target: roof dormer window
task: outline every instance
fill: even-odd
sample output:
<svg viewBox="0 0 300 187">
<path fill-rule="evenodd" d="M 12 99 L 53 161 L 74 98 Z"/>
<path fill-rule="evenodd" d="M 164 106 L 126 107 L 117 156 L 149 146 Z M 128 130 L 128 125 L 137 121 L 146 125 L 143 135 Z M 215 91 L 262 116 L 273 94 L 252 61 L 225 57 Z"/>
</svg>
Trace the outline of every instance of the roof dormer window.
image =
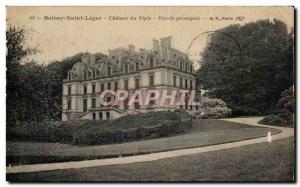
<svg viewBox="0 0 300 187">
<path fill-rule="evenodd" d="M 92 75 L 93 79 L 97 78 L 96 77 L 96 71 L 94 69 Z"/>
<path fill-rule="evenodd" d="M 128 65 L 126 63 L 125 68 L 125 73 L 128 73 Z"/>
<path fill-rule="evenodd" d="M 151 57 L 150 60 L 150 68 L 154 67 L 153 66 L 153 57 Z"/>
<path fill-rule="evenodd" d="M 111 74 L 111 67 L 108 67 L 107 71 L 107 75 L 110 76 Z"/>
</svg>

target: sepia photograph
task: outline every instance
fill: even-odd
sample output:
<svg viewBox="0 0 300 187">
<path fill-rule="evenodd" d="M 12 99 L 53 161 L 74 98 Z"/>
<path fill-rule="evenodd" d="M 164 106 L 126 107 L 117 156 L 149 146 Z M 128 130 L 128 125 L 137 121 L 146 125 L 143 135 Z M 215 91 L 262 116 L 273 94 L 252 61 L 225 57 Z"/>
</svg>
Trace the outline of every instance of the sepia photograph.
<svg viewBox="0 0 300 187">
<path fill-rule="evenodd" d="M 213 182 L 283 182 L 295 183 L 296 179 L 296 153 L 295 114 L 296 108 L 295 7 L 291 6 L 6 6 L 6 179 L 9 183 L 38 182 Z"/>
</svg>

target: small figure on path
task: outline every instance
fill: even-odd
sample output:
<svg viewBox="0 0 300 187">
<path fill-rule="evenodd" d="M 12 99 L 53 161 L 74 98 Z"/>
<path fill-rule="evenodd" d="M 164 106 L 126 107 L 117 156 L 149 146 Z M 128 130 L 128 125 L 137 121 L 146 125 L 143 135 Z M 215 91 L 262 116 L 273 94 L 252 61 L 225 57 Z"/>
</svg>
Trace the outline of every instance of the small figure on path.
<svg viewBox="0 0 300 187">
<path fill-rule="evenodd" d="M 269 130 L 267 137 L 268 142 L 271 143 L 272 142 L 272 138 L 271 133 Z"/>
</svg>

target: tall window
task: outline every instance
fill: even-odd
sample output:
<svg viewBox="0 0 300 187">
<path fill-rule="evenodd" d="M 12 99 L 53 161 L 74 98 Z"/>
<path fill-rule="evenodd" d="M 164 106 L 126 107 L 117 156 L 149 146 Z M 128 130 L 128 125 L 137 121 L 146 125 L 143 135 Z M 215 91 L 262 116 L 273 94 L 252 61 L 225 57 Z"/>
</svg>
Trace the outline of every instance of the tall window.
<svg viewBox="0 0 300 187">
<path fill-rule="evenodd" d="M 95 93 L 96 91 L 96 85 L 92 85 L 92 93 Z"/>
<path fill-rule="evenodd" d="M 193 66 L 191 65 L 190 65 L 190 70 L 191 74 L 193 70 Z"/>
<path fill-rule="evenodd" d="M 126 63 L 125 68 L 125 73 L 128 73 L 128 65 Z"/>
<path fill-rule="evenodd" d="M 117 91 L 118 89 L 118 82 L 114 82 L 114 91 Z"/>
<path fill-rule="evenodd" d="M 72 107 L 71 106 L 72 101 L 73 100 L 69 99 L 68 100 L 67 106 L 68 110 L 71 110 Z"/>
<path fill-rule="evenodd" d="M 185 63 L 185 70 L 187 73 L 187 69 L 188 65 L 189 64 Z"/>
<path fill-rule="evenodd" d="M 150 60 L 150 67 L 153 67 L 153 57 L 151 57 Z"/>
<path fill-rule="evenodd" d="M 180 79 L 180 88 L 184 87 L 183 86 L 183 82 L 181 77 Z"/>
<path fill-rule="evenodd" d="M 154 105 L 155 103 L 155 101 L 154 100 L 150 100 L 149 103 L 149 105 Z M 155 97 L 155 93 L 151 93 L 151 98 L 154 98 Z"/>
<path fill-rule="evenodd" d="M 107 72 L 108 76 L 112 75 L 111 74 L 111 67 L 108 67 Z"/>
<path fill-rule="evenodd" d="M 185 79 L 185 88 L 188 88 L 188 81 L 189 80 Z"/>
<path fill-rule="evenodd" d="M 93 120 L 96 120 L 96 113 L 94 111 L 92 115 L 93 115 Z"/>
<path fill-rule="evenodd" d="M 94 69 L 92 74 L 93 80 L 96 76 L 96 71 Z"/>
<path fill-rule="evenodd" d="M 135 102 L 135 109 L 140 109 L 140 107 L 139 102 Z M 140 95 L 136 95 L 136 99 L 140 98 L 138 96 Z"/>
<path fill-rule="evenodd" d="M 124 89 L 127 90 L 128 90 L 128 80 L 125 80 L 124 83 Z"/>
<path fill-rule="evenodd" d="M 139 71 L 139 63 L 136 63 L 136 71 Z"/>
<path fill-rule="evenodd" d="M 69 81 L 73 80 L 72 79 L 72 74 L 70 73 L 69 72 L 68 77 Z"/>
<path fill-rule="evenodd" d="M 104 90 L 104 84 L 101 84 L 101 92 L 105 91 Z"/>
<path fill-rule="evenodd" d="M 111 83 L 108 83 L 107 85 L 107 89 L 110 90 L 111 88 Z"/>
<path fill-rule="evenodd" d="M 111 97 L 106 97 L 106 102 L 110 102 L 111 101 Z"/>
<path fill-rule="evenodd" d="M 154 85 L 154 75 L 150 75 L 149 79 L 150 77 L 150 87 L 153 87 Z"/>
<path fill-rule="evenodd" d="M 180 70 L 184 69 L 183 68 L 183 63 L 184 62 L 180 61 Z"/>
<path fill-rule="evenodd" d="M 99 119 L 102 120 L 103 119 L 103 115 L 102 112 L 99 112 Z"/>
<path fill-rule="evenodd" d="M 190 88 L 191 90 L 193 86 L 192 81 L 191 79 L 190 81 Z"/>
<path fill-rule="evenodd" d="M 87 111 L 87 99 L 83 99 L 83 112 Z"/>
<path fill-rule="evenodd" d="M 135 88 L 139 88 L 139 79 L 135 79 Z"/>
<path fill-rule="evenodd" d="M 84 75 L 84 79 L 87 79 L 87 72 L 85 70 Z"/>
<path fill-rule="evenodd" d="M 87 87 L 88 86 L 84 85 L 84 94 L 87 94 Z"/>
<path fill-rule="evenodd" d="M 71 86 L 69 86 L 68 89 L 68 95 L 71 95 Z"/>
<path fill-rule="evenodd" d="M 110 118 L 110 112 L 106 112 L 106 119 L 109 120 Z"/>
<path fill-rule="evenodd" d="M 174 87 L 178 86 L 176 84 L 176 76 L 173 76 L 173 83 Z"/>
<path fill-rule="evenodd" d="M 124 101 L 124 110 L 128 110 L 128 106 L 129 108 L 128 103 L 129 101 L 128 96 Z"/>
<path fill-rule="evenodd" d="M 96 98 L 92 98 L 92 108 L 96 108 Z"/>
</svg>

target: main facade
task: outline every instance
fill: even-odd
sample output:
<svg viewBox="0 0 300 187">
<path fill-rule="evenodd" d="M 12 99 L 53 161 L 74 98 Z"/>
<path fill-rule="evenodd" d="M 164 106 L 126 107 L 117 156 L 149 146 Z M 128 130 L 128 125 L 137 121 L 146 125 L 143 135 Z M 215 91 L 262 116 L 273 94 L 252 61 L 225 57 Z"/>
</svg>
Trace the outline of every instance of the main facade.
<svg viewBox="0 0 300 187">
<path fill-rule="evenodd" d="M 62 111 L 62 121 L 79 120 L 105 120 L 114 119 L 126 114 L 142 112 L 165 110 L 185 110 L 191 113 L 195 113 L 198 109 L 198 106 L 188 106 L 187 101 L 182 105 L 159 105 L 158 101 L 154 101 L 147 105 L 142 105 L 137 102 L 128 106 L 128 98 L 114 106 L 104 106 L 100 104 L 100 94 L 105 90 L 127 90 L 130 97 L 137 89 L 141 90 L 141 97 L 145 98 L 148 90 L 190 90 L 196 90 L 195 101 L 200 100 L 200 92 L 197 86 L 192 62 L 186 54 L 172 47 L 171 36 L 168 37 L 161 38 L 160 41 L 153 39 L 153 45 L 152 50 L 141 49 L 136 50 L 134 45 L 129 45 L 128 49 L 120 47 L 113 50 L 109 50 L 107 58 L 99 60 L 93 55 L 87 54 L 83 55 L 81 61 L 74 64 L 72 68 L 68 73 L 68 77 L 63 82 Z M 105 100 L 110 100 L 114 98 L 108 96 Z"/>
</svg>

